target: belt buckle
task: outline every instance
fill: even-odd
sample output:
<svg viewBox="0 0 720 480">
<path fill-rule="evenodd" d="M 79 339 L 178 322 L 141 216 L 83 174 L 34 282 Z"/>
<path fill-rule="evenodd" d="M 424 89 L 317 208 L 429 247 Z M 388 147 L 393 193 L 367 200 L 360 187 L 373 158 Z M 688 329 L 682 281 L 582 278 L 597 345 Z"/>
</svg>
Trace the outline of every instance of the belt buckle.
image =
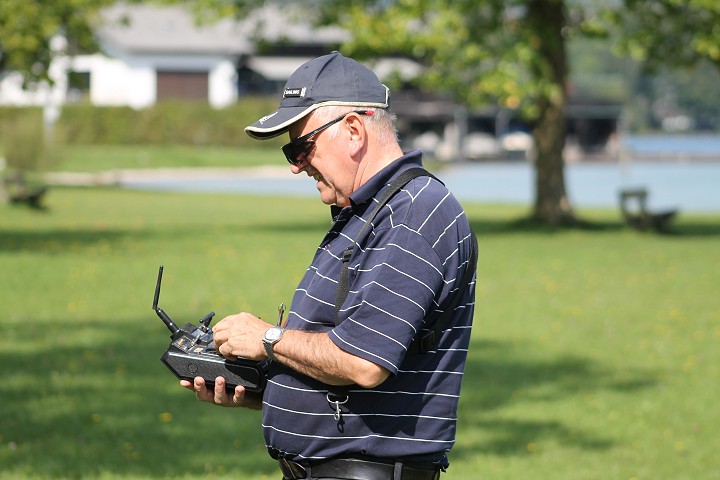
<svg viewBox="0 0 720 480">
<path fill-rule="evenodd" d="M 296 480 L 305 479 L 307 476 L 307 470 L 300 464 L 291 460 L 282 457 L 278 459 L 280 469 L 283 475 L 284 479 L 292 480 Z"/>
</svg>

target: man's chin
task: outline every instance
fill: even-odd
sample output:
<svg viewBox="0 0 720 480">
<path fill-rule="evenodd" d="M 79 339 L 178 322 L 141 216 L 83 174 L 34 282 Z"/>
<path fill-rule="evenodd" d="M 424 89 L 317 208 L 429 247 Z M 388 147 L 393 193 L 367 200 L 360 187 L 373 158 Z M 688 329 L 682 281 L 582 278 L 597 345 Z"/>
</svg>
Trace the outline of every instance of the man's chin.
<svg viewBox="0 0 720 480">
<path fill-rule="evenodd" d="M 320 191 L 320 199 L 324 204 L 329 205 L 335 205 L 336 203 L 336 199 L 334 196 L 324 195 L 322 191 Z"/>
<path fill-rule="evenodd" d="M 327 205 L 335 205 L 336 201 L 335 195 L 331 194 L 334 193 L 323 184 L 319 181 L 316 185 L 318 191 L 322 202 Z"/>
</svg>

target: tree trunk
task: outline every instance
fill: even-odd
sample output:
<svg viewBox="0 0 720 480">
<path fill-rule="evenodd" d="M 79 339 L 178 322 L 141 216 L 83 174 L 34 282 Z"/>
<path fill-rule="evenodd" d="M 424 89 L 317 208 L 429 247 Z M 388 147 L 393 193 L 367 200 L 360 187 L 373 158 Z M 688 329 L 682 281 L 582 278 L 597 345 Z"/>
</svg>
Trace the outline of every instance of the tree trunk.
<svg viewBox="0 0 720 480">
<path fill-rule="evenodd" d="M 565 88 L 568 74 L 566 50 L 563 29 L 566 25 L 566 12 L 563 0 L 532 0 L 528 6 L 528 20 L 534 29 L 538 46 L 538 59 L 534 73 L 537 81 L 549 84 L 546 95 L 538 100 L 539 114 L 533 133 L 536 154 L 535 163 L 535 200 L 533 217 L 540 222 L 551 225 L 575 223 L 575 217 L 565 189 L 564 165 L 563 153 L 566 133 L 566 111 L 567 97 Z"/>
<path fill-rule="evenodd" d="M 576 220 L 566 192 L 565 184 L 563 152 L 566 132 L 564 102 L 549 102 L 544 107 L 533 132 L 536 151 L 535 166 L 535 200 L 533 217 L 543 223 L 551 225 L 558 225 L 572 223 Z"/>
</svg>

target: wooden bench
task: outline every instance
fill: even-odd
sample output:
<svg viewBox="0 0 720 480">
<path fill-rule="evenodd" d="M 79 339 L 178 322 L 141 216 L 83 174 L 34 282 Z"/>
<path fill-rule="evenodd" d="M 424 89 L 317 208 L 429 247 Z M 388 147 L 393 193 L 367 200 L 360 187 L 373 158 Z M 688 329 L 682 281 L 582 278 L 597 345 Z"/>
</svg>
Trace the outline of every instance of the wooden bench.
<svg viewBox="0 0 720 480">
<path fill-rule="evenodd" d="M 17 204 L 23 203 L 33 208 L 42 209 L 42 200 L 48 189 L 47 187 L 39 187 L 20 192 L 14 193 L 9 196 L 10 203 Z"/>
<path fill-rule="evenodd" d="M 636 189 L 626 189 L 620 191 L 620 205 L 623 218 L 626 224 L 636 229 L 644 231 L 651 229 L 660 232 L 667 232 L 670 223 L 679 211 L 675 210 L 668 210 L 656 212 L 650 212 L 647 208 L 647 201 L 648 193 L 646 189 L 638 188 Z"/>
<path fill-rule="evenodd" d="M 32 208 L 40 209 L 43 208 L 42 201 L 48 191 L 48 187 L 43 185 L 39 186 L 29 185 L 23 172 L 16 171 L 4 174 L 0 174 L 0 201 L 12 204 L 24 204 Z"/>
</svg>

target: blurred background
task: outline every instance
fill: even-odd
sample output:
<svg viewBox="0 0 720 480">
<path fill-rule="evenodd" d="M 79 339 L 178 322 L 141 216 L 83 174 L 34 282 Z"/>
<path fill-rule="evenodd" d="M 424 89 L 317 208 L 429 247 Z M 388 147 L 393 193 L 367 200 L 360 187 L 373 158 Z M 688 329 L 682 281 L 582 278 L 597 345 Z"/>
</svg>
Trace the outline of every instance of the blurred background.
<svg viewBox="0 0 720 480">
<path fill-rule="evenodd" d="M 523 2 L 475 1 L 462 3 L 417 1 L 357 2 L 350 8 L 338 1 L 302 2 L 112 2 L 107 0 L 43 3 L 6 0 L 0 8 L 0 136 L 5 200 L 28 195 L 23 183 L 28 175 L 37 183 L 134 183 L 117 172 L 115 176 L 39 175 L 35 172 L 100 171 L 176 166 L 250 166 L 247 161 L 203 165 L 158 163 L 137 152 L 144 146 L 181 146 L 199 148 L 276 148 L 280 142 L 249 142 L 241 128 L 272 110 L 288 76 L 306 60 L 337 49 L 366 63 L 392 88 L 392 110 L 399 116 L 399 133 L 404 148 L 423 148 L 427 159 L 460 168 L 449 170 L 450 182 L 468 199 L 508 201 L 532 204 L 535 219 L 555 225 L 574 220 L 573 205 L 616 205 L 619 189 L 639 187 L 647 192 L 647 200 L 668 209 L 717 210 L 719 200 L 708 182 L 719 180 L 714 162 L 720 156 L 720 79 L 717 28 L 718 9 L 712 2 L 671 0 L 611 2 L 539 0 Z M 119 147 L 136 162 L 91 158 L 96 145 Z M 284 192 L 289 185 L 271 182 L 262 187 Z M 240 191 L 248 185 L 222 186 Z"/>
<path fill-rule="evenodd" d="M 266 0 L 127 1 L 97 0 L 0 0 L 0 477 L 4 479 L 263 479 L 279 477 L 262 441 L 259 413 L 201 406 L 158 361 L 168 344 L 167 331 L 150 308 L 159 264 L 166 265 L 160 306 L 178 323 L 195 322 L 213 309 L 219 317 L 243 310 L 273 319 L 280 303 L 290 304 L 295 288 L 330 220 L 309 179 L 291 174 L 279 148 L 287 137 L 260 142 L 249 139 L 242 129 L 275 109 L 285 81 L 302 63 L 336 49 L 368 65 L 389 87 L 403 149 L 423 148 L 426 167 L 445 182 L 461 201 L 480 243 L 475 322 L 458 414 L 457 444 L 450 453 L 449 478 L 625 479 L 720 479 L 720 410 L 713 407 L 720 393 L 720 243 L 720 3 L 715 0 Z"/>
</svg>

